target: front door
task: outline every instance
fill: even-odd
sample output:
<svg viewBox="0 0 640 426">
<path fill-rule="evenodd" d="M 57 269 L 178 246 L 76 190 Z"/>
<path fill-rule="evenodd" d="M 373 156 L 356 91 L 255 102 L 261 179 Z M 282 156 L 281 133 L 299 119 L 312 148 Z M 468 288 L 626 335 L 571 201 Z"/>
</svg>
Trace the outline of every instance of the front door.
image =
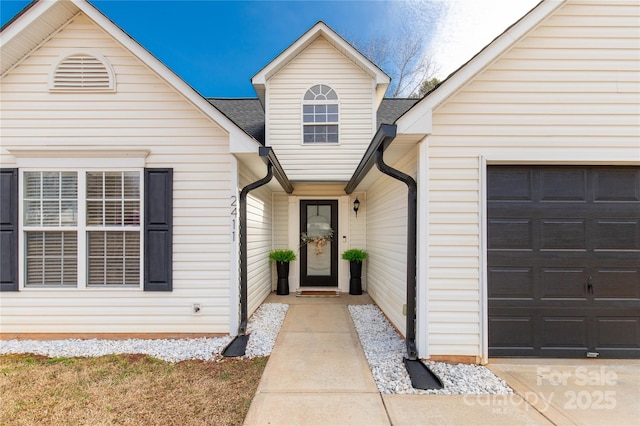
<svg viewBox="0 0 640 426">
<path fill-rule="evenodd" d="M 338 260 L 338 244 L 336 240 L 338 219 L 338 200 L 301 200 L 300 209 L 300 229 L 302 245 L 300 251 L 300 268 L 301 286 L 338 286 L 337 272 Z"/>
</svg>

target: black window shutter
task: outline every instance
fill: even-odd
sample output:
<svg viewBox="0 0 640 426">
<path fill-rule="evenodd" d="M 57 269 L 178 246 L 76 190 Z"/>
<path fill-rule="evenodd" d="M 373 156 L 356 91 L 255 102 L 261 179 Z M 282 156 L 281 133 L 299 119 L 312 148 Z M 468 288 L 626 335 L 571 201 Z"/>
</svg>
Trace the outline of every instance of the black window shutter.
<svg viewBox="0 0 640 426">
<path fill-rule="evenodd" d="M 173 169 L 158 169 L 154 168 L 145 170 L 144 180 L 145 200 L 145 220 L 144 233 L 145 237 L 144 262 L 144 291 L 172 291 L 172 224 L 173 202 Z"/>
<path fill-rule="evenodd" d="M 0 291 L 18 291 L 18 169 L 1 168 L 0 171 Z"/>
</svg>

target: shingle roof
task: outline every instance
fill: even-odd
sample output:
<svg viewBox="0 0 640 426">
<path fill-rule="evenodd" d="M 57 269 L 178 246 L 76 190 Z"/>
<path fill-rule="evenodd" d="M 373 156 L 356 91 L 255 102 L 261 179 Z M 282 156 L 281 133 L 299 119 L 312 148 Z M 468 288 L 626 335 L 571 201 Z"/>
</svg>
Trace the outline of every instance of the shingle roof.
<svg viewBox="0 0 640 426">
<path fill-rule="evenodd" d="M 265 114 L 259 99 L 255 98 L 242 98 L 238 99 L 224 98 L 208 98 L 207 100 L 238 126 L 251 136 L 261 143 L 265 144 Z M 420 99 L 390 98 L 384 98 L 377 112 L 377 126 L 383 123 L 388 124 L 392 124 L 401 116 L 417 103 Z"/>
<path fill-rule="evenodd" d="M 258 98 L 231 99 L 227 98 L 208 98 L 207 100 L 221 112 L 248 134 L 264 145 L 265 141 L 265 122 L 264 111 Z"/>
<path fill-rule="evenodd" d="M 381 124 L 392 124 L 401 116 L 415 105 L 420 100 L 413 98 L 384 98 L 379 106 L 377 113 L 377 127 Z"/>
</svg>

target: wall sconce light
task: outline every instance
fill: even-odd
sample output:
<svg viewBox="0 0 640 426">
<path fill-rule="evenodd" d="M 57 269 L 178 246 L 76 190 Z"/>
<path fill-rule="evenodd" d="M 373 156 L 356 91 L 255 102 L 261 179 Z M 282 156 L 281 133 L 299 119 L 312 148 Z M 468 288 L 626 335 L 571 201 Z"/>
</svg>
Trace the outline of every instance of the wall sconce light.
<svg viewBox="0 0 640 426">
<path fill-rule="evenodd" d="M 360 203 L 358 199 L 359 198 L 356 198 L 353 205 L 354 205 L 353 209 L 355 213 L 356 217 L 359 209 Z"/>
</svg>

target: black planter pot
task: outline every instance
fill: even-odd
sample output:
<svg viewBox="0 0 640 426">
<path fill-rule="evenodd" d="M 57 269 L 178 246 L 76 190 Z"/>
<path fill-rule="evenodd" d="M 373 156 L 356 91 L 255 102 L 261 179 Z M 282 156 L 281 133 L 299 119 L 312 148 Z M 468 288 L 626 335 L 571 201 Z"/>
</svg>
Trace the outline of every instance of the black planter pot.
<svg viewBox="0 0 640 426">
<path fill-rule="evenodd" d="M 277 295 L 289 295 L 289 283 L 288 279 L 289 271 L 289 262 L 276 262 L 277 274 L 278 279 L 277 284 Z"/>
<path fill-rule="evenodd" d="M 362 274 L 362 262 L 350 261 L 350 285 L 349 294 L 354 295 L 361 295 L 362 293 L 361 272 Z"/>
</svg>

